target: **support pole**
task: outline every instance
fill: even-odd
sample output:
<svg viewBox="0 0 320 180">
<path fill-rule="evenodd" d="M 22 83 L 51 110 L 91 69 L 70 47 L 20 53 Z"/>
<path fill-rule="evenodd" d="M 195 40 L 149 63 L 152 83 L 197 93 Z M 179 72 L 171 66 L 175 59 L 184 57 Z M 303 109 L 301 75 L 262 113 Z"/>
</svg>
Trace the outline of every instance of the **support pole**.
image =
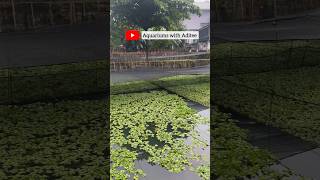
<svg viewBox="0 0 320 180">
<path fill-rule="evenodd" d="M 16 18 L 15 5 L 14 0 L 11 0 L 12 12 L 13 21 L 14 25 L 14 28 L 16 31 L 17 27 Z"/>
<path fill-rule="evenodd" d="M 52 9 L 52 4 L 50 1 L 49 6 L 49 12 L 50 24 L 53 25 L 54 25 L 54 21 Z"/>
<path fill-rule="evenodd" d="M 97 0 L 97 12 L 99 12 L 100 8 L 100 2 L 101 1 Z"/>
<path fill-rule="evenodd" d="M 31 12 L 32 22 L 33 30 L 35 27 L 35 19 L 34 12 L 33 3 L 30 3 Z"/>
<path fill-rule="evenodd" d="M 277 18 L 277 0 L 274 0 L 274 18 Z"/>
<path fill-rule="evenodd" d="M 83 16 L 84 19 L 86 16 L 86 1 L 85 0 L 83 1 L 82 2 Z"/>
<path fill-rule="evenodd" d="M 73 24 L 73 15 L 72 11 L 73 7 L 72 6 L 72 2 L 70 2 L 69 5 L 69 14 L 70 24 Z"/>
<path fill-rule="evenodd" d="M 251 0 L 251 20 L 254 20 L 254 0 Z"/>
</svg>

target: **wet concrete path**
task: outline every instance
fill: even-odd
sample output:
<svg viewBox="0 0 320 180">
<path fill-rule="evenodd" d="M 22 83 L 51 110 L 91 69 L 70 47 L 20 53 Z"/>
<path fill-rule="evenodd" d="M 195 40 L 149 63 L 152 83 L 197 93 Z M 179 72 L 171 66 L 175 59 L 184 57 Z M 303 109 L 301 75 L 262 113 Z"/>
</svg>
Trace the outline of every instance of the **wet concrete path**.
<svg viewBox="0 0 320 180">
<path fill-rule="evenodd" d="M 315 179 L 320 179 L 320 148 L 316 144 L 306 141 L 282 131 L 280 129 L 265 125 L 238 113 L 232 110 L 220 107 L 221 112 L 229 113 L 233 119 L 237 120 L 237 126 L 248 131 L 249 139 L 249 143 L 259 148 L 268 150 L 272 154 L 279 160 L 279 164 L 272 167 L 275 169 L 281 169 L 288 168 L 297 174 L 310 178 Z"/>
<path fill-rule="evenodd" d="M 114 83 L 119 83 L 132 81 L 145 80 L 150 80 L 168 76 L 182 75 L 197 74 L 209 74 L 210 72 L 210 67 L 209 65 L 207 66 L 202 66 L 191 68 L 177 69 L 173 70 L 167 69 L 169 70 L 151 69 L 144 69 L 127 71 L 119 72 L 111 72 L 110 75 L 110 80 L 111 84 Z"/>
</svg>

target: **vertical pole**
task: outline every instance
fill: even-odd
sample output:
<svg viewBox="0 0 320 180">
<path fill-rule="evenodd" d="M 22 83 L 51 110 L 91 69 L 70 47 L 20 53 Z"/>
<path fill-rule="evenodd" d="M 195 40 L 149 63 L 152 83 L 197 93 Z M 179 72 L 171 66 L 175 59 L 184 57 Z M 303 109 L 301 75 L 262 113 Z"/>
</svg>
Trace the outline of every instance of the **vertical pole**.
<svg viewBox="0 0 320 180">
<path fill-rule="evenodd" d="M 32 24 L 34 30 L 35 27 L 35 21 L 34 12 L 33 3 L 30 3 L 31 12 L 32 20 Z"/>
<path fill-rule="evenodd" d="M 240 1 L 241 11 L 241 20 L 244 20 L 244 4 L 243 0 Z"/>
<path fill-rule="evenodd" d="M 254 0 L 251 0 L 251 20 L 255 19 L 254 18 Z"/>
<path fill-rule="evenodd" d="M 277 16 L 277 0 L 274 0 L 274 18 L 278 17 Z"/>
<path fill-rule="evenodd" d="M 16 30 L 17 29 L 16 18 L 15 5 L 14 0 L 11 0 L 12 12 L 13 21 L 14 25 L 14 29 Z"/>
<path fill-rule="evenodd" d="M 76 12 L 75 3 L 73 0 L 72 5 L 72 15 L 74 23 L 78 22 L 77 21 Z"/>
<path fill-rule="evenodd" d="M 72 9 L 72 2 L 70 2 L 69 5 L 69 14 L 70 24 L 73 24 Z"/>
<path fill-rule="evenodd" d="M 214 14 L 214 18 L 217 23 L 218 20 L 218 11 L 217 4 L 217 0 L 214 0 L 214 12 L 215 10 Z"/>
<path fill-rule="evenodd" d="M 49 12 L 50 20 L 50 24 L 53 25 L 54 24 L 53 20 L 54 21 L 52 9 L 52 4 L 50 1 L 49 6 Z"/>
<path fill-rule="evenodd" d="M 85 0 L 83 1 L 82 2 L 83 16 L 84 19 L 86 16 L 86 1 Z"/>
<path fill-rule="evenodd" d="M 100 7 L 100 2 L 101 1 L 97 0 L 97 13 L 99 13 Z"/>
</svg>

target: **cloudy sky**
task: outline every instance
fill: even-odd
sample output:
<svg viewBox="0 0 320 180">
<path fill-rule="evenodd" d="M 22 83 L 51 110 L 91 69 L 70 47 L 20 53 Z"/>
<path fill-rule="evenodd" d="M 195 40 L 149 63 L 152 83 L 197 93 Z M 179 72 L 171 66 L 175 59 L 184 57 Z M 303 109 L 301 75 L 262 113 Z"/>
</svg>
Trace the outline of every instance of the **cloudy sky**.
<svg viewBox="0 0 320 180">
<path fill-rule="evenodd" d="M 196 5 L 197 5 L 201 8 L 199 9 L 210 9 L 210 0 L 194 0 Z"/>
<path fill-rule="evenodd" d="M 210 0 L 193 0 L 196 2 L 206 2 L 206 1 L 210 2 Z"/>
</svg>

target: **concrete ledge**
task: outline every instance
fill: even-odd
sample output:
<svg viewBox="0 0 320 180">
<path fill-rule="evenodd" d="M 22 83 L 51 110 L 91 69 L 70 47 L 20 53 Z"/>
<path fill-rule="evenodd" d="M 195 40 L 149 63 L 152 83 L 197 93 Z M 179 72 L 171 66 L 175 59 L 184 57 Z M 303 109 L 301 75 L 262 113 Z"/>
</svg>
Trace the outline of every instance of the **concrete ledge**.
<svg viewBox="0 0 320 180">
<path fill-rule="evenodd" d="M 142 61 L 126 61 L 120 62 L 122 61 L 115 62 L 111 62 L 110 65 L 111 71 L 114 72 L 130 70 L 135 69 L 151 68 L 158 69 L 176 69 L 189 68 L 208 65 L 210 64 L 210 59 L 187 59 L 185 60 L 162 60 Z"/>
</svg>

